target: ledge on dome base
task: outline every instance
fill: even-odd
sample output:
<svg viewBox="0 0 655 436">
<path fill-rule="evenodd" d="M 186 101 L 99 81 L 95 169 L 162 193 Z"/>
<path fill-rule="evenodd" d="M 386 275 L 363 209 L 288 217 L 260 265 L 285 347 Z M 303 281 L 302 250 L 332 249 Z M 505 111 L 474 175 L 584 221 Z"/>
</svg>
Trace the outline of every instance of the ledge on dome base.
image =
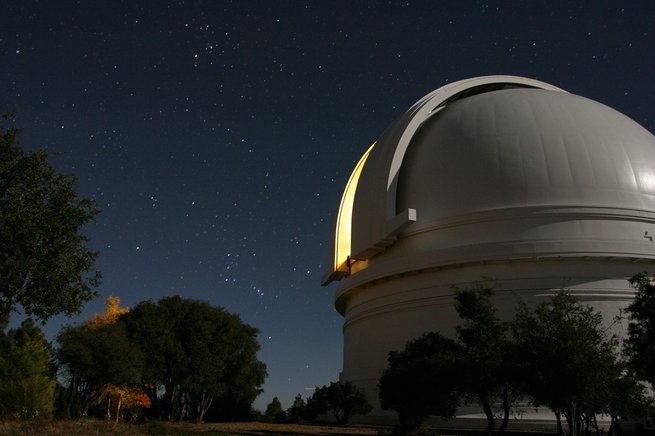
<svg viewBox="0 0 655 436">
<path fill-rule="evenodd" d="M 366 267 L 368 261 L 365 259 L 358 259 L 352 258 L 348 256 L 345 262 L 344 262 L 334 271 L 328 273 L 322 277 L 321 281 L 321 285 L 325 286 L 332 282 L 336 280 L 340 280 L 345 277 Z M 362 267 L 360 263 L 364 263 Z"/>
<path fill-rule="evenodd" d="M 377 242 L 371 246 L 355 254 L 354 258 L 359 259 L 368 259 L 384 250 L 395 242 L 399 233 L 412 223 L 416 222 L 417 216 L 416 209 L 409 208 L 403 212 L 386 222 L 386 232 L 387 236 L 383 239 Z"/>
<path fill-rule="evenodd" d="M 340 280 L 345 277 L 349 275 L 348 271 L 335 270 L 337 271 L 331 271 L 324 275 L 321 279 L 321 284 L 322 286 L 326 286 L 331 283 L 331 282 Z"/>
<path fill-rule="evenodd" d="M 339 280 L 351 274 L 351 263 L 354 261 L 348 256 L 345 262 L 341 263 L 335 270 L 327 273 L 321 279 L 321 285 L 325 286 L 332 282 L 332 281 Z"/>
<path fill-rule="evenodd" d="M 355 256 L 348 256 L 345 262 L 338 266 L 335 271 L 328 272 L 321 279 L 321 285 L 325 286 L 336 280 L 340 280 L 349 275 L 367 267 L 369 258 L 382 251 L 395 242 L 397 235 L 409 225 L 415 222 L 417 214 L 415 209 L 410 208 L 387 222 L 386 231 L 387 229 L 387 237 L 368 248 L 362 251 Z"/>
</svg>

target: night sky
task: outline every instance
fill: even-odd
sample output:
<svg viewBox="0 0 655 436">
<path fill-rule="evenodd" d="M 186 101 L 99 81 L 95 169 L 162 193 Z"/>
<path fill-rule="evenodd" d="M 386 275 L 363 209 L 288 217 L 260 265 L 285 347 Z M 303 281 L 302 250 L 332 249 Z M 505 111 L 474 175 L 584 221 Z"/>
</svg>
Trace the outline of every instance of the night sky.
<svg viewBox="0 0 655 436">
<path fill-rule="evenodd" d="M 79 177 L 79 193 L 96 200 L 102 214 L 84 231 L 101 255 L 97 267 L 103 272 L 102 297 L 86 305 L 82 315 L 71 319 L 56 317 L 44 327 L 52 339 L 63 323 L 76 323 L 103 309 L 104 296 L 118 295 L 125 306 L 176 294 L 221 305 L 260 330 L 261 360 L 267 364 L 269 377 L 255 405 L 262 410 L 274 395 L 288 408 L 295 394 L 311 395 L 309 388 L 338 380 L 342 357 L 341 316 L 332 308 L 336 285 L 320 287 L 320 279 L 329 267 L 329 250 L 338 203 L 350 172 L 365 150 L 391 122 L 423 95 L 449 82 L 480 75 L 509 74 L 535 78 L 612 106 L 655 133 L 655 1 L 563 1 L 343 2 L 260 1 L 47 1 L 7 0 L 0 11 L 0 112 L 16 111 L 16 125 L 25 129 L 20 140 L 26 149 L 47 149 L 56 168 Z"/>
</svg>

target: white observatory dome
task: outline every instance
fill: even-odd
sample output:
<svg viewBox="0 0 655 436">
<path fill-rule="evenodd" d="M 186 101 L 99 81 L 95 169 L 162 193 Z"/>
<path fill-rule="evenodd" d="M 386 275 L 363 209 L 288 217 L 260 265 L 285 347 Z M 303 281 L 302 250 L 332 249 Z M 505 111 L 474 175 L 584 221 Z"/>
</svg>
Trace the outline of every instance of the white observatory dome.
<svg viewBox="0 0 655 436">
<path fill-rule="evenodd" d="M 641 271 L 651 269 L 655 258 L 655 136 L 633 121 L 607 106 L 538 81 L 512 76 L 489 76 L 453 83 L 428 94 L 391 125 L 362 157 L 347 184 L 339 210 L 335 232 L 333 266 L 323 281 L 341 280 L 334 299 L 338 311 L 344 315 L 344 366 L 341 379 L 353 381 L 366 390 L 372 403 L 377 403 L 377 381 L 387 363 L 388 351 L 402 349 L 406 342 L 429 330 L 453 334 L 458 321 L 453 305 L 453 286 L 463 288 L 485 279 L 494 281 L 495 301 L 501 317 L 511 318 L 518 298 L 535 305 L 563 287 L 604 314 L 608 323 L 634 297 L 626 279 Z"/>
<path fill-rule="evenodd" d="M 424 121 L 411 140 L 400 170 L 397 210 L 412 207 L 420 211 L 421 222 L 425 224 L 462 215 L 501 209 L 535 207 L 604 207 L 655 211 L 655 141 L 653 135 L 633 121 L 613 109 L 583 97 L 561 92 L 525 88 L 499 90 L 476 95 L 453 102 Z"/>
</svg>

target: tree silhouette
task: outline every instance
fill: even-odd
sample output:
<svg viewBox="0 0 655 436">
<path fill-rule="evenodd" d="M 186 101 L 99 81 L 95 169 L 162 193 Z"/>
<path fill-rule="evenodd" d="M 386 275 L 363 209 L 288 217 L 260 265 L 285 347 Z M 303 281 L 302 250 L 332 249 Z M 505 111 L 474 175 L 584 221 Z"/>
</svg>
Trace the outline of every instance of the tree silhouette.
<svg viewBox="0 0 655 436">
<path fill-rule="evenodd" d="M 97 254 L 89 250 L 86 244 L 88 239 L 79 232 L 97 215 L 98 210 L 92 200 L 78 197 L 76 190 L 76 178 L 59 173 L 47 162 L 47 154 L 43 150 L 28 154 L 19 147 L 17 138 L 19 130 L 13 127 L 6 128 L 0 123 L 0 246 L 2 250 L 0 257 L 0 321 L 8 319 L 9 315 L 20 304 L 27 314 L 45 320 L 56 314 L 63 313 L 69 315 L 79 312 L 83 304 L 97 295 L 93 289 L 99 283 L 100 273 L 92 270 Z M 11 122 L 11 116 L 3 116 L 4 122 Z"/>
<path fill-rule="evenodd" d="M 52 349 L 45 339 L 43 332 L 35 325 L 31 319 L 25 319 L 19 328 L 9 330 L 6 334 L 2 332 L 0 338 L 0 415 L 3 419 L 12 418 L 26 419 L 33 418 L 49 418 L 52 414 L 53 410 L 55 386 L 53 356 Z"/>
<path fill-rule="evenodd" d="M 624 343 L 624 351 L 640 378 L 648 382 L 655 388 L 655 287 L 652 282 L 652 278 L 646 273 L 640 273 L 630 279 L 631 286 L 637 291 L 634 300 L 626 310 L 629 318 L 628 335 Z"/>
<path fill-rule="evenodd" d="M 393 351 L 389 353 L 388 366 L 383 373 L 378 384 L 380 402 L 383 409 L 397 411 L 399 418 L 401 431 L 405 432 L 420 428 L 424 418 L 430 415 L 453 417 L 460 402 L 459 386 L 462 381 L 462 349 L 456 342 L 437 333 L 431 332 L 407 343 L 403 351 Z"/>
</svg>

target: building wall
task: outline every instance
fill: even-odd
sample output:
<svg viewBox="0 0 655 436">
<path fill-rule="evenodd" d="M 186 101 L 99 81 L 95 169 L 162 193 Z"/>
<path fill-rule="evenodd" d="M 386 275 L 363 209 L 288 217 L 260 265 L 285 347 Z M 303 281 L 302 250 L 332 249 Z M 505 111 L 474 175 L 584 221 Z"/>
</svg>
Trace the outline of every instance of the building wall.
<svg viewBox="0 0 655 436">
<path fill-rule="evenodd" d="M 556 292 L 563 289 L 569 291 L 581 301 L 601 312 L 610 330 L 621 336 L 625 334 L 625 325 L 615 322 L 615 318 L 632 300 L 634 293 L 627 281 L 629 277 L 652 266 L 647 264 L 616 260 L 591 259 L 545 259 L 481 264 L 430 270 L 380 281 L 360 289 L 350 290 L 344 316 L 344 358 L 342 378 L 353 382 L 365 390 L 374 408 L 372 415 L 385 415 L 379 406 L 377 391 L 378 380 L 387 365 L 388 351 L 402 350 L 407 342 L 429 331 L 438 331 L 453 338 L 459 319 L 454 309 L 454 294 L 453 285 L 463 289 L 489 278 L 486 282 L 495 288 L 494 302 L 500 317 L 507 320 L 512 318 L 518 301 L 522 300 L 533 306 L 547 300 Z M 339 289 L 345 293 L 348 283 L 347 278 Z"/>
</svg>

